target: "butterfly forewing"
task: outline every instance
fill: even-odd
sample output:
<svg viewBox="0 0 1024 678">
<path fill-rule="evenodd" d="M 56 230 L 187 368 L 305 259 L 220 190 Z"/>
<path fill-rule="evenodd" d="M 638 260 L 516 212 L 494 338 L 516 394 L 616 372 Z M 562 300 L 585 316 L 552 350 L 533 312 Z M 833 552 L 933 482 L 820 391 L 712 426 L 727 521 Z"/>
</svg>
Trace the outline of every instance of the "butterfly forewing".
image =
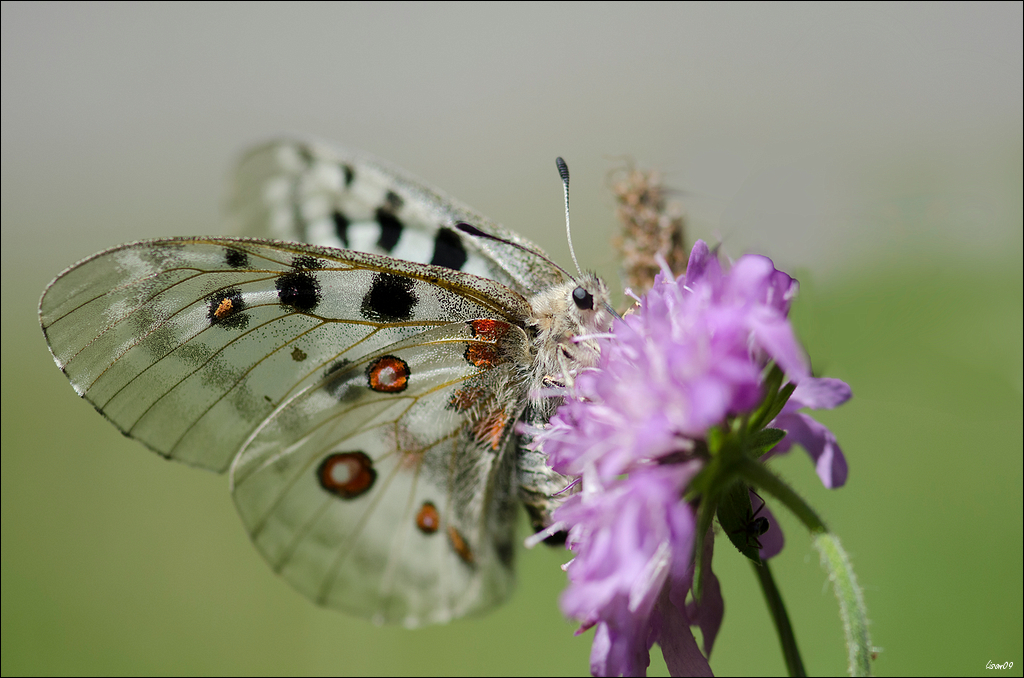
<svg viewBox="0 0 1024 678">
<path fill-rule="evenodd" d="M 484 320 L 435 328 L 333 370 L 283 403 L 246 444 L 232 467 L 232 482 L 239 511 L 255 542 L 268 561 L 298 589 L 316 601 L 380 621 L 416 625 L 447 620 L 499 603 L 511 591 L 515 497 L 511 484 L 513 460 L 508 445 L 521 400 L 496 398 L 514 379 L 515 355 L 526 352 L 526 335 L 518 328 L 500 322 L 501 333 L 479 331 Z"/>
<path fill-rule="evenodd" d="M 559 274 L 537 257 L 504 242 L 469 236 L 452 228 L 459 222 L 467 222 L 484 232 L 518 244 L 536 252 L 543 252 L 535 244 L 495 223 L 466 206 L 399 170 L 363 154 L 337 149 L 318 142 L 281 140 L 256 148 L 244 157 L 238 169 L 232 209 L 232 230 L 239 234 L 297 241 L 380 254 L 424 264 L 434 264 L 496 280 L 525 296 L 559 281 Z"/>
<path fill-rule="evenodd" d="M 452 320 L 497 316 L 509 320 L 524 312 L 525 301 L 495 283 L 441 269 L 418 267 L 416 271 L 401 271 L 394 261 L 365 254 L 305 246 L 236 239 L 177 239 L 130 244 L 104 252 L 68 270 L 53 282 L 40 303 L 41 321 L 55 359 L 77 390 L 118 427 L 161 454 L 215 470 L 224 470 L 249 435 L 291 392 L 316 379 L 339 360 L 349 360 Z"/>
</svg>

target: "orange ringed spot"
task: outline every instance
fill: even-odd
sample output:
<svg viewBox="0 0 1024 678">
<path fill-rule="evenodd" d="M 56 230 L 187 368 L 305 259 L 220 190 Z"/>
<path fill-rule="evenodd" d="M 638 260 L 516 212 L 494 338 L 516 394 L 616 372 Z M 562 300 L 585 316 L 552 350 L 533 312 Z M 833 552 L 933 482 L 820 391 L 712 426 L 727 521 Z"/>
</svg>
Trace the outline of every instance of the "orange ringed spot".
<svg viewBox="0 0 1024 678">
<path fill-rule="evenodd" d="M 208 318 L 212 324 L 223 323 L 223 326 L 234 329 L 239 329 L 245 326 L 248 320 L 247 316 L 241 313 L 246 306 L 239 288 L 230 287 L 220 290 L 208 297 Z"/>
<path fill-rule="evenodd" d="M 462 561 L 469 565 L 475 564 L 474 556 L 466 541 L 455 527 L 451 526 L 448 529 L 448 534 L 449 540 L 453 548 Z"/>
<path fill-rule="evenodd" d="M 326 457 L 317 469 L 317 479 L 324 490 L 343 499 L 354 499 L 364 494 L 373 486 L 377 475 L 371 459 L 362 451 L 334 453 Z"/>
<path fill-rule="evenodd" d="M 416 525 L 419 530 L 425 534 L 433 534 L 439 529 L 440 523 L 440 515 L 435 505 L 428 501 L 423 503 L 416 516 Z"/>
<path fill-rule="evenodd" d="M 394 356 L 387 355 L 376 360 L 368 366 L 366 373 L 369 387 L 375 391 L 385 393 L 396 393 L 407 389 L 410 373 L 408 365 L 404 360 Z"/>
</svg>

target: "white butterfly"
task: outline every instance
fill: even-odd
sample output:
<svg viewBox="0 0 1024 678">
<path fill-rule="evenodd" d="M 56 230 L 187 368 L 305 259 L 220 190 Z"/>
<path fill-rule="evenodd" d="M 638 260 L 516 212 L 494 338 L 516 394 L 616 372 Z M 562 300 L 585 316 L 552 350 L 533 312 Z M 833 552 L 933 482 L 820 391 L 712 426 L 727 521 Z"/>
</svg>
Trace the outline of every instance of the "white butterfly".
<svg viewBox="0 0 1024 678">
<path fill-rule="evenodd" d="M 545 527 L 565 479 L 547 468 L 543 455 L 525 449 L 514 430 L 516 420 L 545 421 L 552 402 L 532 395 L 541 387 L 567 383 L 579 369 L 596 364 L 599 352 L 592 335 L 608 331 L 612 318 L 606 286 L 591 274 L 572 279 L 551 264 L 537 246 L 400 172 L 362 156 L 303 142 L 276 142 L 252 151 L 240 165 L 234 215 L 239 231 L 268 238 L 180 238 L 132 243 L 102 252 L 67 269 L 49 285 L 40 303 L 40 321 L 56 362 L 77 391 L 122 431 L 164 456 L 229 474 L 235 503 L 252 540 L 274 570 L 316 602 L 383 622 L 413 626 L 444 621 L 495 606 L 511 593 L 517 498 L 523 501 L 537 530 Z"/>
</svg>

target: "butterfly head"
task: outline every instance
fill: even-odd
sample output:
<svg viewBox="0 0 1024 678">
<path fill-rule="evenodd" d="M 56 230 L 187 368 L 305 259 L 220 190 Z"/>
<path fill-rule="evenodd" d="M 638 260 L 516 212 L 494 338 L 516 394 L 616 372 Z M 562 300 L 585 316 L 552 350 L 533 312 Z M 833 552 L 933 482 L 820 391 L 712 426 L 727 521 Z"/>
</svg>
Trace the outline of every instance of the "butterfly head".
<svg viewBox="0 0 1024 678">
<path fill-rule="evenodd" d="M 589 273 L 557 285 L 533 296 L 530 301 L 532 315 L 528 324 L 533 331 L 534 367 L 534 383 L 536 387 L 571 385 L 575 376 L 580 370 L 597 365 L 600 355 L 600 337 L 611 329 L 614 314 L 611 308 L 608 287 L 597 276 Z"/>
</svg>

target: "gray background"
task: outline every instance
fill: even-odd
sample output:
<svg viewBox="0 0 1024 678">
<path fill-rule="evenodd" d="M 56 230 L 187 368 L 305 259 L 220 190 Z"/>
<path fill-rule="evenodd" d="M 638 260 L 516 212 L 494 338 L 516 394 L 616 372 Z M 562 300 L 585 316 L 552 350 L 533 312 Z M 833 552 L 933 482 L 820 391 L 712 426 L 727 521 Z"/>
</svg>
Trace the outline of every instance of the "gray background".
<svg viewBox="0 0 1024 678">
<path fill-rule="evenodd" d="M 564 260 L 555 154 L 565 156 L 574 174 L 573 209 L 581 243 L 591 267 L 609 260 L 602 234 L 613 225 L 603 178 L 623 155 L 660 169 L 685 196 L 695 234 L 721 238 L 735 255 L 755 246 L 787 265 L 825 270 L 859 266 L 880 248 L 950 247 L 980 257 L 1021 240 L 999 196 L 1020 154 L 1021 86 L 1021 10 L 1010 5 L 686 5 L 62 5 L 4 4 L 3 17 L 3 264 L 39 268 L 38 283 L 45 283 L 52 268 L 128 238 L 216 232 L 228 168 L 243 148 L 287 131 L 312 134 L 373 153 L 420 176 L 510 227 L 531 235 Z M 926 234 L 907 227 L 907 209 L 927 212 Z"/>
</svg>

